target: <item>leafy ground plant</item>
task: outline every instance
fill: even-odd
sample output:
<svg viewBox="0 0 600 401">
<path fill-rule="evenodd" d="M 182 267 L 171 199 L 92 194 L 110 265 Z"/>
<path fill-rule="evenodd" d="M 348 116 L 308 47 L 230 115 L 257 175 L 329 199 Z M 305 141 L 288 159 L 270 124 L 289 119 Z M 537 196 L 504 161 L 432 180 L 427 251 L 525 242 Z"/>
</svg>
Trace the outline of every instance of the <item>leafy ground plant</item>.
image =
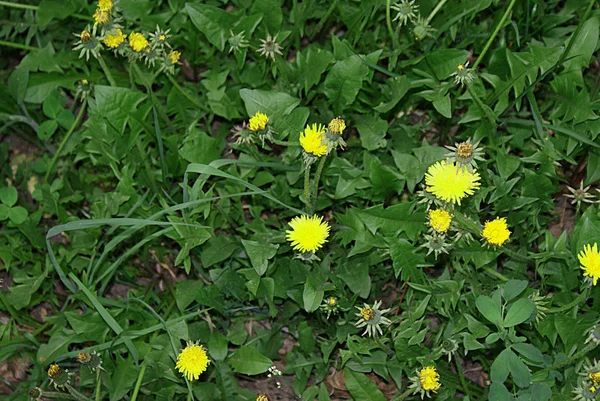
<svg viewBox="0 0 600 401">
<path fill-rule="evenodd" d="M 211 401 L 464 399 L 501 401 L 596 400 L 600 391 L 600 295 L 597 286 L 600 275 L 600 120 L 598 43 L 600 26 L 600 5 L 597 1 L 475 0 L 207 0 L 74 0 L 0 1 L 0 225 L 0 391 L 6 400 L 204 400 Z"/>
</svg>

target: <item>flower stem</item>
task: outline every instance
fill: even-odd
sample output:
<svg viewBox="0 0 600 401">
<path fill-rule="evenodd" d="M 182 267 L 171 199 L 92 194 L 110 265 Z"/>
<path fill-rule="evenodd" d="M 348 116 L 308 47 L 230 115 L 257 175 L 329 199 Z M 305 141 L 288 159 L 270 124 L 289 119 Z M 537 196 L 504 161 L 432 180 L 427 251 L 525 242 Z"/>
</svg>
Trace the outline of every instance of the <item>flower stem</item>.
<svg viewBox="0 0 600 401">
<path fill-rule="evenodd" d="M 275 139 L 271 139 L 273 140 L 269 140 L 273 143 L 281 146 L 296 147 L 300 146 L 300 144 L 298 143 L 293 142 L 285 141 Z"/>
<path fill-rule="evenodd" d="M 441 0 L 432 11 L 425 22 L 429 23 L 444 5 L 447 1 L 448 0 Z"/>
<path fill-rule="evenodd" d="M 74 131 L 79 124 L 81 120 L 87 105 L 87 100 L 84 101 L 74 122 L 60 144 L 51 161 L 44 178 L 44 182 L 47 182 L 52 172 L 59 157 Z"/>
<path fill-rule="evenodd" d="M 595 342 L 592 342 L 577 353 L 573 355 L 565 360 L 554 364 L 535 373 L 537 374 L 542 374 L 562 367 L 568 365 L 584 356 L 588 353 L 595 349 L 599 345 Z"/>
<path fill-rule="evenodd" d="M 490 268 L 491 267 L 484 266 L 483 269 L 484 270 L 491 275 L 503 281 L 508 281 L 509 279 L 505 276 L 497 271 Z"/>
<path fill-rule="evenodd" d="M 325 164 L 326 158 L 326 156 L 322 156 L 318 166 L 317 169 L 313 186 L 312 197 L 313 200 L 311 210 L 311 214 L 313 213 L 316 208 L 317 199 L 318 195 L 318 190 L 320 178 Z"/>
<path fill-rule="evenodd" d="M 101 382 L 100 369 L 97 369 L 96 376 L 96 380 L 95 397 L 95 401 L 100 401 L 101 387 Z"/>
<path fill-rule="evenodd" d="M 37 10 L 39 7 L 37 6 L 22 4 L 4 1 L 0 1 L 0 6 L 4 6 L 23 9 Z"/>
<path fill-rule="evenodd" d="M 393 401 L 400 401 L 405 399 L 414 392 L 410 388 L 405 391 L 405 392 L 395 396 L 390 400 Z"/>
<path fill-rule="evenodd" d="M 97 58 L 109 82 L 112 87 L 117 87 L 116 81 L 114 79 L 108 67 L 101 54 L 99 54 L 98 58 Z"/>
<path fill-rule="evenodd" d="M 146 364 L 142 364 L 140 368 L 140 370 L 137 381 L 136 382 L 133 394 L 131 398 L 131 401 L 136 401 L 142 382 L 145 372 L 146 368 Z"/>
<path fill-rule="evenodd" d="M 78 391 L 70 385 L 65 385 L 65 386 L 67 390 L 76 400 L 81 401 L 91 401 L 90 399 Z"/>
<path fill-rule="evenodd" d="M 580 303 L 585 301 L 589 292 L 589 287 L 583 291 L 578 297 L 571 302 L 567 304 L 557 308 L 549 308 L 547 312 L 545 313 L 561 313 L 566 311 L 574 307 Z"/>
<path fill-rule="evenodd" d="M 0 46 L 4 46 L 9 47 L 26 50 L 31 51 L 36 51 L 40 49 L 35 47 L 34 47 L 11 42 L 7 41 L 0 40 Z"/>
<path fill-rule="evenodd" d="M 483 51 L 479 55 L 472 68 L 475 69 L 486 54 L 495 38 L 504 24 L 507 18 L 516 2 L 516 0 L 511 0 L 504 14 L 484 47 Z"/>
<path fill-rule="evenodd" d="M 386 18 L 387 28 L 393 43 L 395 49 L 396 48 L 399 47 L 398 46 L 395 33 L 394 32 L 392 25 L 391 16 L 391 0 L 387 0 L 386 3 Z"/>
<path fill-rule="evenodd" d="M 374 337 L 377 343 L 385 350 L 388 355 L 394 355 L 394 351 L 392 349 L 382 342 L 379 336 L 375 335 Z"/>
<path fill-rule="evenodd" d="M 309 212 L 310 214 L 310 186 L 309 188 L 310 180 L 310 175 L 311 165 L 309 164 L 305 166 L 304 187 L 304 192 L 305 202 L 308 214 Z"/>
</svg>

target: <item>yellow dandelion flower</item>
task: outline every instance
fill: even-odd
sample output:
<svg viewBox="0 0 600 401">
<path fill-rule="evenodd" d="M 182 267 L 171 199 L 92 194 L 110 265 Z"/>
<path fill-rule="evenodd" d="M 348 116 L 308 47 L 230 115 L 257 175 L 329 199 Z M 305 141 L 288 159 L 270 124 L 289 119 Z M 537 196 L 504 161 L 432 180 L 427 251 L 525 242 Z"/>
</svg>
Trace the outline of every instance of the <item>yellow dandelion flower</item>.
<svg viewBox="0 0 600 401">
<path fill-rule="evenodd" d="M 150 45 L 142 33 L 131 32 L 129 36 L 129 46 L 136 52 L 140 52 Z"/>
<path fill-rule="evenodd" d="M 108 23 L 110 19 L 110 12 L 97 8 L 94 14 L 93 15 L 93 20 L 94 18 L 96 24 L 100 25 L 104 25 Z"/>
<path fill-rule="evenodd" d="M 597 243 L 594 243 L 592 247 L 590 244 L 585 245 L 583 249 L 578 256 L 579 261 L 581 264 L 581 268 L 585 271 L 583 276 L 587 276 L 592 279 L 593 285 L 596 285 L 598 280 L 600 277 L 600 255 Z M 598 377 L 600 380 L 600 373 Z"/>
<path fill-rule="evenodd" d="M 98 8 L 103 11 L 111 11 L 114 5 L 112 0 L 99 0 L 98 3 Z"/>
<path fill-rule="evenodd" d="M 419 373 L 419 379 L 422 389 L 426 391 L 437 391 L 441 386 L 439 381 L 440 377 L 435 367 L 431 366 L 427 366 L 422 369 Z"/>
<path fill-rule="evenodd" d="M 207 370 L 208 365 L 211 361 L 208 359 L 206 351 L 203 347 L 195 343 L 188 342 L 187 346 L 178 354 L 176 365 L 177 370 L 190 380 L 197 380 L 202 373 Z"/>
<path fill-rule="evenodd" d="M 256 399 L 256 401 L 270 401 L 268 396 L 264 394 L 259 394 Z"/>
<path fill-rule="evenodd" d="M 334 134 L 341 134 L 344 130 L 346 127 L 345 121 L 339 117 L 337 117 L 330 121 L 328 125 L 328 127 L 329 131 Z"/>
<path fill-rule="evenodd" d="M 47 373 L 50 378 L 54 378 L 55 377 L 60 373 L 60 369 L 59 365 L 55 364 L 51 364 L 47 372 Z"/>
<path fill-rule="evenodd" d="M 337 303 L 337 299 L 335 297 L 331 297 L 327 300 L 327 304 L 330 306 L 335 306 Z"/>
<path fill-rule="evenodd" d="M 327 145 L 324 140 L 325 129 L 322 124 L 314 124 L 311 126 L 307 126 L 304 131 L 300 135 L 299 141 L 301 145 L 305 152 L 313 155 L 319 157 L 325 155 L 327 152 Z"/>
<path fill-rule="evenodd" d="M 116 34 L 108 34 L 104 40 L 105 41 L 103 41 L 106 46 L 110 48 L 117 48 L 125 41 L 126 37 L 126 35 L 122 33 L 121 29 L 116 28 Z"/>
<path fill-rule="evenodd" d="M 91 39 L 91 35 L 89 31 L 87 30 L 83 30 L 80 35 L 80 37 L 81 41 L 85 43 L 89 41 Z"/>
<path fill-rule="evenodd" d="M 449 163 L 445 161 L 434 163 L 429 167 L 425 177 L 427 187 L 426 190 L 445 202 L 457 203 L 460 205 L 463 198 L 474 193 L 474 190 L 478 189 L 480 185 L 479 181 L 480 177 L 476 171 L 471 172 L 464 168 L 459 169 L 455 163 Z"/>
<path fill-rule="evenodd" d="M 167 37 L 163 34 L 162 33 L 159 37 L 160 42 L 161 41 L 164 41 L 166 38 Z"/>
<path fill-rule="evenodd" d="M 330 230 L 330 226 L 328 222 L 324 222 L 321 217 L 314 215 L 310 217 L 303 215 L 291 220 L 289 224 L 292 230 L 287 230 L 287 240 L 291 242 L 292 249 L 302 252 L 314 252 L 321 248 L 326 241 Z"/>
<path fill-rule="evenodd" d="M 171 62 L 171 64 L 175 64 L 179 61 L 181 54 L 181 52 L 174 50 L 175 51 L 171 51 L 167 56 L 168 58 Z"/>
<path fill-rule="evenodd" d="M 452 219 L 451 214 L 445 210 L 441 209 L 429 210 L 429 224 L 433 230 L 439 233 L 445 233 L 449 229 Z"/>
<path fill-rule="evenodd" d="M 591 372 L 589 373 L 589 377 L 592 381 L 595 387 L 596 386 L 600 384 L 600 371 L 595 371 L 597 372 Z"/>
<path fill-rule="evenodd" d="M 250 131 L 254 132 L 257 131 L 261 131 L 265 129 L 269 121 L 269 117 L 265 114 L 261 112 L 257 112 L 250 118 L 249 123 L 249 127 Z"/>
<path fill-rule="evenodd" d="M 79 363 L 86 364 L 91 361 L 91 359 L 92 357 L 90 353 L 85 352 L 81 352 L 77 354 L 77 359 Z"/>
<path fill-rule="evenodd" d="M 507 241 L 508 241 L 511 233 L 507 227 L 506 218 L 498 218 L 491 221 L 487 221 L 484 225 L 482 236 L 489 244 L 501 246 Z"/>
</svg>

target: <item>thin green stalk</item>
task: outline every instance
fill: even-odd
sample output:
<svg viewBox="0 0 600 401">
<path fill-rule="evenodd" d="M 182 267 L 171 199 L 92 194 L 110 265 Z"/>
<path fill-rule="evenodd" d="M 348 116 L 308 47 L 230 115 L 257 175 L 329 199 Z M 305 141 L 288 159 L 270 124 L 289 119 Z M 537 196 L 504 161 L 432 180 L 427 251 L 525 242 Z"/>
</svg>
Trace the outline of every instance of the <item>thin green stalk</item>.
<svg viewBox="0 0 600 401">
<path fill-rule="evenodd" d="M 96 380 L 95 397 L 95 401 L 100 401 L 101 397 L 100 398 L 101 392 L 101 380 L 100 369 L 97 369 L 96 376 Z"/>
<path fill-rule="evenodd" d="M 507 19 L 512 9 L 516 2 L 516 0 L 511 0 L 504 14 L 484 47 L 483 51 L 479 55 L 472 68 L 475 69 L 482 60 L 489 49 L 492 43 Z"/>
<path fill-rule="evenodd" d="M 146 368 L 146 364 L 142 364 L 140 370 L 134 389 L 134 391 L 131 398 L 131 401 L 136 401 L 142 382 L 145 372 Z"/>
<path fill-rule="evenodd" d="M 535 373 L 538 374 L 543 374 L 548 372 L 552 370 L 558 369 L 564 366 L 568 365 L 584 356 L 588 353 L 595 349 L 599 345 L 593 341 L 577 353 L 563 361 L 554 364 Z"/>
<path fill-rule="evenodd" d="M 386 22 L 388 31 L 390 36 L 393 43 L 394 48 L 398 47 L 396 36 L 393 29 L 392 25 L 391 14 L 391 0 L 387 0 L 386 3 Z"/>
<path fill-rule="evenodd" d="M 98 60 L 109 82 L 111 86 L 116 87 L 117 87 L 116 81 L 114 79 L 108 67 L 101 54 L 99 54 Z"/>
<path fill-rule="evenodd" d="M 183 96 L 196 106 L 208 113 L 212 113 L 212 111 L 205 105 L 199 102 L 188 94 L 177 82 L 174 78 L 174 77 L 169 74 L 166 74 L 168 78 L 171 82 L 178 90 Z"/>
<path fill-rule="evenodd" d="M 467 384 L 463 373 L 462 367 L 461 365 L 458 357 L 454 358 L 457 371 L 460 379 L 461 385 L 466 396 L 468 396 L 470 400 L 472 398 Z"/>
<path fill-rule="evenodd" d="M 76 400 L 81 401 L 91 401 L 91 399 L 90 399 L 78 391 L 70 385 L 67 385 L 65 386 L 67 390 Z"/>
<path fill-rule="evenodd" d="M 325 164 L 326 158 L 326 156 L 322 156 L 318 165 L 314 181 L 312 195 L 312 200 L 310 214 L 314 213 L 316 206 L 317 201 L 319 184 L 321 175 Z"/>
<path fill-rule="evenodd" d="M 507 281 L 509 280 L 508 278 L 497 271 L 492 269 L 491 268 L 486 266 L 482 269 L 491 275 L 503 281 Z"/>
<path fill-rule="evenodd" d="M 79 124 L 82 118 L 86 108 L 87 104 L 87 100 L 84 101 L 74 122 L 60 144 L 51 161 L 44 178 L 44 182 L 47 182 L 52 172 L 59 157 L 70 138 L 75 131 L 76 128 Z"/>
<path fill-rule="evenodd" d="M 429 23 L 444 5 L 447 1 L 448 0 L 441 0 L 432 11 L 425 22 Z"/>
<path fill-rule="evenodd" d="M 7 41 L 0 40 L 0 45 L 3 46 L 9 47 L 26 50 L 31 51 L 36 51 L 40 49 L 35 47 L 34 47 L 11 42 Z"/>
<path fill-rule="evenodd" d="M 29 5 L 23 4 L 15 3 L 4 1 L 0 1 L 0 6 L 5 6 L 15 8 L 25 9 L 36 10 L 38 9 L 38 6 Z"/>
<path fill-rule="evenodd" d="M 273 143 L 282 146 L 292 147 L 296 147 L 300 146 L 300 144 L 296 142 L 282 141 L 283 140 L 271 139 L 273 140 L 269 140 Z"/>
<path fill-rule="evenodd" d="M 390 400 L 392 401 L 401 401 L 405 399 L 413 393 L 413 390 L 409 388 L 405 392 L 395 396 Z"/>
<path fill-rule="evenodd" d="M 374 337 L 377 343 L 385 350 L 388 355 L 394 355 L 395 353 L 392 349 L 382 342 L 380 338 L 377 335 Z"/>
<path fill-rule="evenodd" d="M 586 299 L 589 292 L 589 287 L 583 291 L 578 297 L 571 302 L 567 304 L 557 308 L 549 308 L 547 312 L 545 313 L 560 313 L 565 312 L 576 306 L 582 302 L 583 301 L 584 303 Z"/>
<path fill-rule="evenodd" d="M 309 188 L 310 180 L 310 175 L 311 165 L 309 164 L 305 167 L 304 186 L 304 192 L 305 202 L 307 210 L 307 212 L 310 212 L 310 186 Z"/>
</svg>

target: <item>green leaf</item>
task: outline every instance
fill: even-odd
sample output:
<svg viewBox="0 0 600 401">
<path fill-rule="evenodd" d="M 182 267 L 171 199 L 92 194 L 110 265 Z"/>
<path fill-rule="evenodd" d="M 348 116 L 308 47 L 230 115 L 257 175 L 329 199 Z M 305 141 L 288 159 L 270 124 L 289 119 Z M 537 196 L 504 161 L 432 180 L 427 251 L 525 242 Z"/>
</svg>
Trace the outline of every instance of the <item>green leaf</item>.
<svg viewBox="0 0 600 401">
<path fill-rule="evenodd" d="M 307 51 L 299 52 L 296 63 L 297 61 L 298 68 L 296 82 L 303 85 L 305 92 L 307 92 L 320 81 L 322 75 L 327 69 L 330 64 L 334 61 L 334 57 L 332 53 L 328 51 L 314 47 L 310 47 Z"/>
<path fill-rule="evenodd" d="M 541 351 L 533 345 L 525 343 L 517 343 L 512 345 L 512 348 L 520 354 L 533 362 L 539 363 L 543 363 L 544 359 Z"/>
<path fill-rule="evenodd" d="M 324 83 L 324 90 L 326 95 L 336 114 L 340 114 L 345 108 L 353 103 L 362 86 L 362 83 L 368 73 L 368 69 L 363 63 L 357 54 L 342 60 L 336 62 L 329 72 Z"/>
<path fill-rule="evenodd" d="M 257 375 L 266 372 L 273 364 L 272 360 L 263 355 L 253 346 L 241 346 L 229 359 L 229 363 L 235 372 L 248 375 Z"/>
<path fill-rule="evenodd" d="M 50 23 L 54 19 L 62 20 L 66 18 L 74 12 L 76 8 L 76 3 L 72 1 L 66 2 L 59 0 L 42 0 L 36 13 L 37 23 L 42 27 L 44 27 Z"/>
<path fill-rule="evenodd" d="M 398 103 L 406 94 L 411 87 L 410 80 L 405 76 L 401 76 L 399 77 L 392 77 L 387 80 L 387 92 L 384 88 L 384 94 L 386 94 L 388 99 L 386 102 L 382 102 L 377 106 L 373 109 L 380 113 L 385 113 L 389 111 L 395 107 Z"/>
<path fill-rule="evenodd" d="M 485 318 L 498 326 L 502 326 L 502 319 L 500 306 L 499 302 L 496 301 L 489 297 L 483 295 L 479 295 L 476 300 L 476 307 Z"/>
<path fill-rule="evenodd" d="M 502 325 L 505 327 L 511 327 L 519 324 L 524 322 L 530 318 L 535 309 L 535 306 L 531 300 L 527 298 L 522 298 L 513 303 L 507 313 Z"/>
<path fill-rule="evenodd" d="M 58 127 L 58 122 L 55 120 L 48 120 L 40 124 L 37 133 L 38 137 L 42 140 L 46 140 L 50 138 L 55 132 Z"/>
<path fill-rule="evenodd" d="M 276 255 L 279 245 L 268 244 L 264 243 L 260 243 L 255 241 L 245 240 L 242 239 L 242 243 L 250 259 L 252 265 L 258 275 L 261 276 L 265 273 L 268 267 L 268 260 L 272 258 Z"/>
<path fill-rule="evenodd" d="M 414 213 L 412 210 L 412 203 L 401 203 L 384 209 L 383 206 L 377 206 L 362 210 L 355 211 L 367 228 L 374 234 L 378 232 L 388 235 L 397 235 L 400 233 L 405 232 L 409 239 L 414 241 L 425 228 L 426 219 L 424 213 Z"/>
<path fill-rule="evenodd" d="M 213 331 L 207 344 L 209 353 L 212 359 L 219 361 L 223 361 L 227 357 L 228 351 L 228 340 L 224 335 L 217 331 Z"/>
<path fill-rule="evenodd" d="M 29 81 L 29 69 L 23 67 L 17 68 L 10 74 L 8 81 L 8 88 L 11 95 L 15 98 L 18 103 L 22 103 L 24 101 Z"/>
<path fill-rule="evenodd" d="M 282 0 L 261 0 L 253 3 L 251 11 L 251 14 L 263 14 L 263 24 L 267 27 L 267 31 L 273 34 L 280 31 L 283 19 Z"/>
<path fill-rule="evenodd" d="M 528 284 L 528 280 L 510 280 L 505 283 L 503 290 L 503 297 L 507 302 L 515 298 L 520 294 L 527 288 Z"/>
<path fill-rule="evenodd" d="M 14 206 L 17 202 L 18 198 L 18 192 L 16 188 L 12 186 L 8 186 L 6 187 L 0 188 L 0 201 L 7 206 L 10 207 Z"/>
<path fill-rule="evenodd" d="M 110 401 L 115 401 L 123 399 L 128 392 L 133 389 L 133 386 L 138 375 L 134 362 L 131 357 L 125 360 L 119 356 L 117 358 L 117 362 L 110 381 Z"/>
<path fill-rule="evenodd" d="M 469 55 L 468 51 L 455 49 L 440 49 L 426 55 L 424 64 L 426 65 L 438 80 L 445 80 L 449 78 L 451 74 L 455 72 L 458 65 L 464 63 Z"/>
<path fill-rule="evenodd" d="M 514 352 L 508 350 L 508 356 L 509 368 L 514 383 L 518 386 L 522 388 L 529 387 L 531 380 L 531 375 L 529 370 L 525 364 Z"/>
<path fill-rule="evenodd" d="M 8 212 L 8 216 L 11 221 L 15 224 L 18 225 L 23 223 L 27 220 L 27 216 L 28 214 L 26 209 L 20 206 L 15 206 L 17 207 L 10 208 Z"/>
<path fill-rule="evenodd" d="M 433 105 L 436 110 L 445 117 L 447 118 L 451 118 L 452 116 L 451 103 L 450 95 L 448 94 L 444 96 L 436 96 L 434 102 L 433 100 Z"/>
<path fill-rule="evenodd" d="M 376 384 L 367 378 L 364 374 L 355 372 L 346 368 L 344 371 L 345 385 L 355 401 L 386 401 L 387 399 L 378 388 Z"/>
<path fill-rule="evenodd" d="M 362 147 L 368 150 L 374 150 L 386 147 L 387 141 L 384 139 L 388 128 L 388 122 L 374 115 L 366 115 L 364 116 L 360 116 L 355 119 L 355 125 L 360 137 Z"/>
<path fill-rule="evenodd" d="M 191 163 L 208 164 L 213 161 L 219 159 L 224 148 L 225 144 L 222 140 L 211 137 L 204 132 L 194 129 L 185 138 L 179 152 L 182 158 Z"/>
<path fill-rule="evenodd" d="M 108 121 L 113 126 L 117 129 L 119 134 L 124 133 L 126 124 L 129 120 L 130 115 L 136 111 L 139 104 L 147 97 L 143 93 L 131 90 L 127 88 L 117 88 L 109 86 L 97 85 L 94 88 L 95 100 L 96 98 L 95 107 L 91 107 L 93 113 Z"/>
<path fill-rule="evenodd" d="M 319 307 L 323 299 L 324 295 L 324 290 L 315 288 L 310 280 L 307 280 L 304 286 L 303 297 L 304 308 L 308 313 L 316 311 Z"/>
<path fill-rule="evenodd" d="M 369 266 L 367 262 L 362 260 L 350 262 L 346 260 L 340 261 L 336 271 L 337 276 L 342 279 L 353 293 L 356 294 L 362 298 L 367 298 L 371 290 L 371 278 L 369 274 Z"/>
<path fill-rule="evenodd" d="M 490 387 L 489 395 L 488 397 L 489 401 L 510 401 L 514 400 L 507 388 L 501 383 L 493 382 Z"/>
<path fill-rule="evenodd" d="M 402 280 L 406 280 L 409 278 L 425 277 L 420 267 L 425 265 L 425 255 L 417 251 L 416 247 L 405 240 L 401 239 L 390 246 L 390 252 L 396 279 L 401 275 Z"/>
<path fill-rule="evenodd" d="M 209 41 L 221 51 L 223 51 L 230 34 L 229 30 L 235 21 L 233 16 L 220 8 L 204 4 L 192 3 L 186 3 L 185 10 L 189 15 L 192 22 L 197 29 L 204 34 Z"/>
<path fill-rule="evenodd" d="M 10 208 L 7 206 L 3 204 L 0 204 L 0 221 L 8 219 L 9 212 Z"/>
</svg>

